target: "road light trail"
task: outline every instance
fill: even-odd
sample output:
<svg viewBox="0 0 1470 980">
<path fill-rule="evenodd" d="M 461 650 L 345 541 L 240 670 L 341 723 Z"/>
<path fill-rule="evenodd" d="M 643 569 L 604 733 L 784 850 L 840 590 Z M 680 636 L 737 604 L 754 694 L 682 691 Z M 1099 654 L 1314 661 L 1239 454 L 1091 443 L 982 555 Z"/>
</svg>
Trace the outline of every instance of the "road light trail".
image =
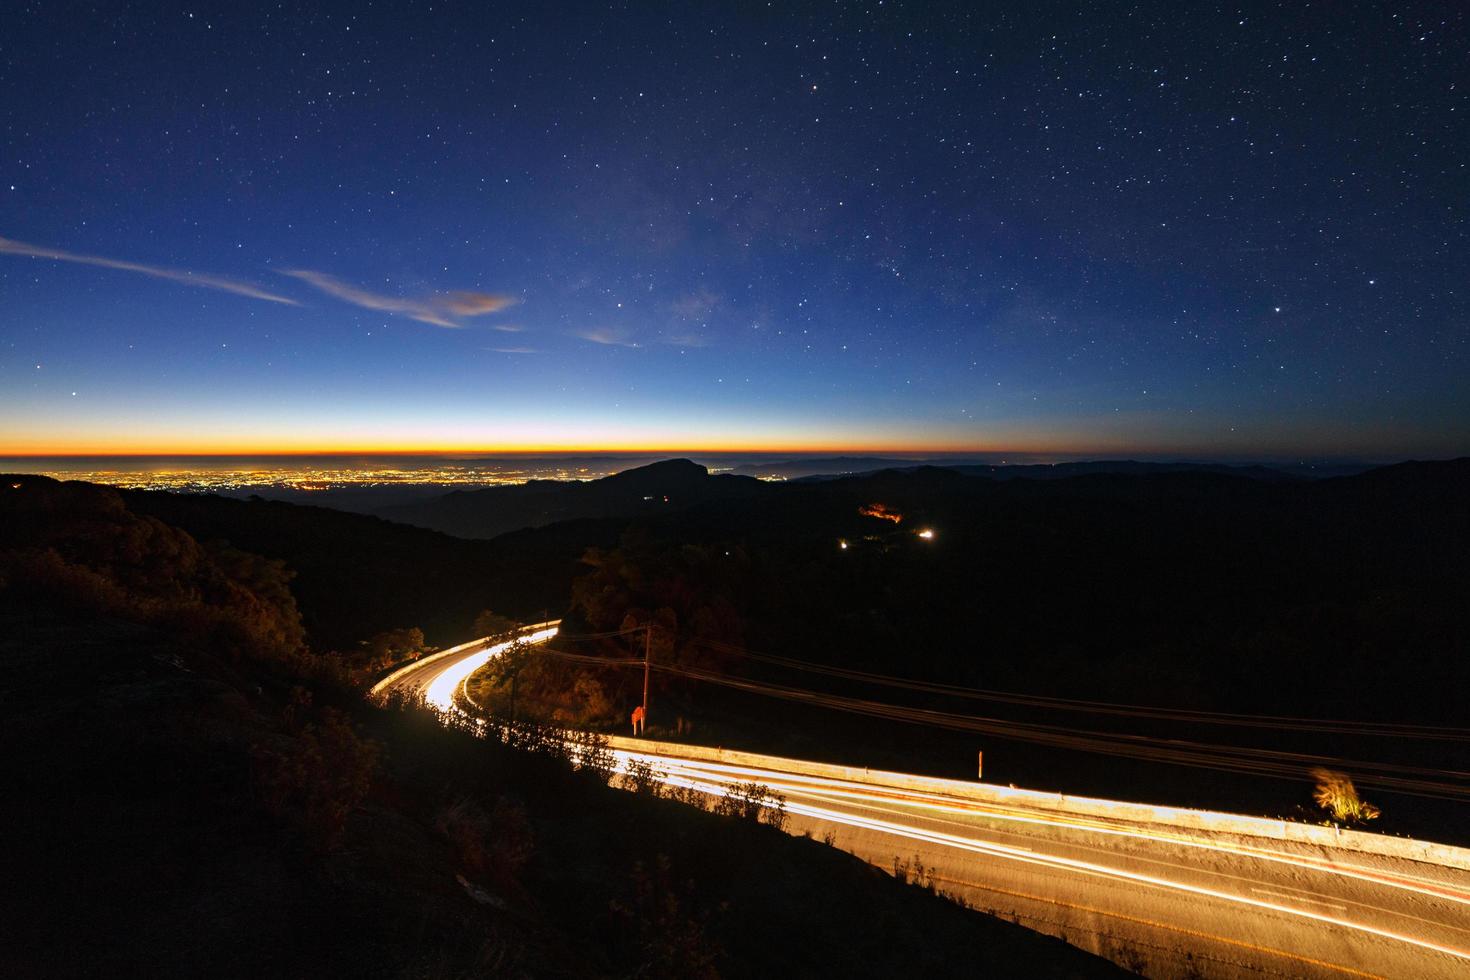
<svg viewBox="0 0 1470 980">
<path fill-rule="evenodd" d="M 821 820 L 865 827 L 895 836 L 991 855 L 1008 859 L 1105 877 L 1116 878 L 1164 889 L 1171 889 L 1286 914 L 1299 916 L 1330 925 L 1363 932 L 1445 954 L 1470 964 L 1470 951 L 1436 943 L 1373 926 L 1277 903 L 1258 900 L 1220 890 L 1196 886 L 1184 882 L 1131 872 L 1095 863 L 1060 857 L 1038 855 L 1034 850 L 996 844 L 962 836 L 925 830 L 882 819 L 857 817 L 843 812 L 801 804 L 792 804 L 792 810 Z"/>
<path fill-rule="evenodd" d="M 1361 933 L 1448 957 L 1462 965 L 1445 973 L 1470 968 L 1470 947 L 1434 940 L 1398 929 L 1289 904 L 1295 902 L 1384 916 L 1415 926 L 1454 932 L 1462 942 L 1470 933 L 1464 924 L 1427 918 L 1408 911 L 1346 899 L 1346 904 L 1319 897 L 1324 891 L 1295 895 L 1269 892 L 1250 883 L 1258 879 L 1211 871 L 1208 878 L 1243 884 L 1247 892 L 1266 893 L 1276 902 L 1224 887 L 1197 884 L 1182 877 L 1165 877 L 1164 871 L 1199 873 L 1199 869 L 1167 861 L 1131 856 L 1161 870 L 1145 873 L 1106 863 L 1038 852 L 1037 847 L 1021 847 L 905 822 L 883 806 L 915 803 L 858 783 L 843 787 L 841 780 L 825 780 L 826 786 L 813 791 L 811 778 L 785 779 L 780 771 L 741 766 L 711 765 L 702 761 L 689 765 L 664 754 L 618 751 L 621 763 L 636 761 L 663 768 L 666 781 L 716 795 L 741 782 L 757 780 L 773 788 L 804 794 L 800 800 L 788 797 L 787 811 L 826 824 L 859 828 L 892 837 L 1080 875 L 1106 878 L 1306 920 L 1311 923 Z M 1068 828 L 1092 834 L 1109 834 L 1174 846 L 1182 845 L 1232 856 L 1266 860 L 1321 874 L 1329 886 L 1333 877 L 1353 877 L 1364 883 L 1413 891 L 1462 904 L 1470 903 L 1470 892 L 1460 889 L 1422 888 L 1410 880 L 1396 879 L 1364 869 L 1350 871 L 1347 865 L 1226 844 L 1106 827 L 1047 817 L 1029 817 L 1019 822 Z M 804 801 L 833 791 L 854 802 L 848 810 Z M 982 808 L 957 802 L 937 809 L 966 814 Z M 1354 974 L 1362 971 L 1313 959 L 1322 965 Z M 985 813 L 986 818 L 1018 820 L 1014 814 Z M 1099 854 L 1107 854 L 1107 848 L 1081 848 Z M 1238 940 L 1216 935 L 1221 942 L 1237 944 Z"/>
<path fill-rule="evenodd" d="M 1169 846 L 1216 852 L 1223 855 L 1287 865 L 1302 871 L 1356 879 L 1369 885 L 1389 887 L 1470 906 L 1470 890 L 1452 888 L 1426 878 L 1387 875 L 1367 867 L 1303 855 L 1295 855 L 1247 845 L 1140 829 L 1110 826 L 1099 822 L 1056 815 L 1031 815 L 967 801 L 937 802 L 933 795 L 878 790 L 871 786 L 845 784 L 839 780 L 818 780 L 804 776 L 792 778 L 776 770 L 731 766 L 671 763 L 669 756 L 616 751 L 622 763 L 635 759 L 661 770 L 666 776 L 700 782 L 718 792 L 740 782 L 755 781 L 781 792 L 877 809 L 887 804 L 995 821 L 1048 826 L 1104 836 L 1123 837 Z M 1402 913 L 1365 905 L 1374 911 L 1397 915 Z M 1470 935 L 1470 925 L 1449 927 Z M 1088 848 L 1103 853 L 1105 848 Z"/>
<path fill-rule="evenodd" d="M 1105 955 L 1141 957 L 1150 975 L 1174 975 L 1208 962 L 1211 975 L 1360 976 L 1450 978 L 1470 973 L 1470 853 L 1434 845 L 1437 863 L 1398 855 L 1391 840 L 1363 834 L 1349 838 L 1391 841 L 1381 851 L 1218 830 L 1252 818 L 1093 800 L 1038 805 L 1025 791 L 898 774 L 871 774 L 808 762 L 617 737 L 612 752 L 621 771 L 635 761 L 651 767 L 659 781 L 719 797 L 739 783 L 758 782 L 784 794 L 791 832 L 838 833 L 840 847 L 881 867 L 890 867 L 905 853 L 917 856 L 931 875 L 974 902 Z M 374 693 L 420 695 L 442 713 L 464 717 L 460 701 L 466 679 L 513 641 L 486 638 L 397 671 L 374 687 Z M 519 640 L 542 644 L 556 635 L 558 624 L 546 623 L 522 630 Z M 1167 823 L 1171 813 L 1197 816 L 1205 826 Z M 980 790 L 1002 802 L 971 798 Z"/>
<path fill-rule="evenodd" d="M 780 791 L 870 800 L 880 799 L 915 807 L 956 814 L 981 815 L 993 820 L 1062 827 L 1104 835 L 1134 838 L 1176 846 L 1228 853 L 1250 858 L 1287 864 L 1306 870 L 1325 872 L 1410 891 L 1470 906 L 1470 885 L 1461 889 L 1446 887 L 1443 883 L 1424 877 L 1393 875 L 1345 861 L 1316 858 L 1309 855 L 1291 855 L 1269 849 L 1175 833 L 1119 826 L 1083 817 L 1004 808 L 909 790 L 887 789 L 771 769 L 676 759 L 668 755 L 616 752 L 621 759 L 635 758 L 674 774 L 706 773 L 716 785 L 728 786 L 740 781 L 758 781 Z"/>
<path fill-rule="evenodd" d="M 559 622 L 553 621 L 524 628 L 509 639 L 500 640 L 496 637 L 486 637 L 450 649 L 395 671 L 376 683 L 370 690 L 370 695 L 380 697 L 392 693 L 422 697 L 426 703 L 441 712 L 457 711 L 457 693 L 461 685 L 476 671 L 517 643 L 536 645 L 543 644 L 556 636 L 559 630 Z"/>
<path fill-rule="evenodd" d="M 476 671 L 517 643 L 534 645 L 546 642 L 558 633 L 557 627 L 551 627 L 520 636 L 513 640 L 505 641 L 488 647 L 478 653 L 458 661 L 440 673 L 426 689 L 426 702 L 443 712 L 454 708 L 460 686 Z"/>
</svg>

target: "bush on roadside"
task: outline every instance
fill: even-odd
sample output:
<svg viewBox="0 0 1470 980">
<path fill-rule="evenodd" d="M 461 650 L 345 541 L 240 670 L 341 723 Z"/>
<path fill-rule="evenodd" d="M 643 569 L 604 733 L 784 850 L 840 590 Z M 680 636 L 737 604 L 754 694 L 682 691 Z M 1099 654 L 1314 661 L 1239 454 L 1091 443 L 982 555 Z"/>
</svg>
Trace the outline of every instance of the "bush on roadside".
<svg viewBox="0 0 1470 980">
<path fill-rule="evenodd" d="M 1357 825 L 1369 822 L 1379 817 L 1381 812 L 1379 808 L 1361 799 L 1351 779 L 1347 774 L 1322 768 L 1315 768 L 1311 773 L 1315 781 L 1314 800 L 1333 820 L 1349 825 Z"/>
<path fill-rule="evenodd" d="M 734 784 L 716 803 L 712 811 L 718 815 L 728 816 L 753 822 L 762 822 L 784 831 L 787 819 L 784 796 L 757 782 Z"/>
<path fill-rule="evenodd" d="M 692 909 L 695 888 L 692 881 L 677 881 L 669 856 L 658 854 L 651 868 L 640 861 L 635 863 L 629 877 L 629 887 L 623 896 L 613 901 L 610 908 L 622 934 L 629 937 L 635 966 L 630 975 L 636 976 L 689 978 L 693 980 L 714 980 L 719 977 L 718 962 L 723 952 L 707 933 L 707 917 Z"/>
<path fill-rule="evenodd" d="M 663 796 L 663 774 L 648 761 L 639 759 L 630 759 L 621 777 L 621 787 L 639 795 L 656 796 Z"/>
<path fill-rule="evenodd" d="M 283 745 L 257 747 L 253 754 L 253 781 L 256 793 L 268 811 L 299 823 L 316 846 L 331 851 L 338 845 L 349 814 L 361 804 L 373 786 L 382 746 L 358 735 L 345 715 L 333 708 L 322 709 L 317 721 L 302 726 L 298 734 Z"/>
</svg>

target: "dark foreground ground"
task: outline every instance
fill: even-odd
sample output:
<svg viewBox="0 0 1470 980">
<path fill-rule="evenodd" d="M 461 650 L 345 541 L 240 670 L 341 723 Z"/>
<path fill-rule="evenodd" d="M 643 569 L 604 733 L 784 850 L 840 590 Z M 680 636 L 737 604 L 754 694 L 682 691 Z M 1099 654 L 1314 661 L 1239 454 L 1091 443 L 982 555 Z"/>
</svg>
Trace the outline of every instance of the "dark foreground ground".
<svg viewBox="0 0 1470 980">
<path fill-rule="evenodd" d="M 738 820 L 612 790 L 552 759 L 485 744 L 413 713 L 376 711 L 320 688 L 309 705 L 280 672 L 213 658 L 143 626 L 0 595 L 0 786 L 0 867 L 0 973 L 10 976 L 816 976 L 1117 976 L 1109 964 L 1018 927 L 966 910 L 821 845 Z"/>
</svg>

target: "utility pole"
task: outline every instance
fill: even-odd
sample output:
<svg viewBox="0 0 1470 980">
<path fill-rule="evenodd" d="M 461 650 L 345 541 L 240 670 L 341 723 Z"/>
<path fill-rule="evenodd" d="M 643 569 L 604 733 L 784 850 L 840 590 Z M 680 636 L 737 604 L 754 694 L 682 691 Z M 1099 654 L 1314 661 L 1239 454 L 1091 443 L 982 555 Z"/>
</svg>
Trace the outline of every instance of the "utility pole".
<svg viewBox="0 0 1470 980">
<path fill-rule="evenodd" d="M 651 640 L 653 624 L 651 622 L 646 626 L 645 635 L 645 671 L 643 687 L 643 697 L 642 706 L 646 718 L 648 703 L 649 683 L 651 656 Z"/>
</svg>

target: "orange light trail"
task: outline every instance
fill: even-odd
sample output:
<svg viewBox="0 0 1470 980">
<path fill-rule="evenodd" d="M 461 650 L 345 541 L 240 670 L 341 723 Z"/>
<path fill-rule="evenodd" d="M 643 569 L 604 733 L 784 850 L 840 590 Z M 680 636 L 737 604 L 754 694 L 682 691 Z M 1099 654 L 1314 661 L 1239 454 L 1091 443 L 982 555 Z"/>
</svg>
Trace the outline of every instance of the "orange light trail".
<svg viewBox="0 0 1470 980">
<path fill-rule="evenodd" d="M 1398 870 L 1422 859 L 1343 840 L 1338 846 L 1311 838 L 1279 840 L 1248 828 L 1270 821 L 1202 811 L 1185 811 L 1098 799 L 1071 800 L 1083 813 L 1055 812 L 1050 807 L 1069 805 L 1061 796 L 1053 804 L 1028 791 L 893 773 L 877 773 L 736 752 L 733 756 L 749 762 L 725 761 L 721 750 L 616 737 L 610 741 L 617 772 L 626 773 L 634 761 L 650 766 L 655 780 L 718 798 L 740 783 L 756 782 L 786 796 L 784 802 L 760 801 L 797 817 L 1044 871 L 1115 882 L 1146 890 L 1127 900 L 1148 908 L 1147 892 L 1219 901 L 1231 908 L 1286 917 L 1275 924 L 1258 919 L 1240 939 L 1189 928 L 1187 915 L 1175 924 L 1104 909 L 1113 918 L 1360 976 L 1376 974 L 1252 942 L 1257 928 L 1298 928 L 1287 923 L 1308 923 L 1382 941 L 1420 952 L 1387 953 L 1390 947 L 1362 946 L 1358 955 L 1448 957 L 1455 966 L 1414 961 L 1425 974 L 1452 976 L 1470 964 L 1469 928 L 1462 910 L 1470 904 L 1470 889 L 1459 880 L 1470 866 L 1462 852 L 1438 844 L 1433 868 L 1445 878 Z M 488 735 L 490 726 L 461 709 L 467 678 L 510 643 L 488 644 L 487 637 L 401 669 L 374 687 L 375 693 L 396 685 L 422 692 L 447 721 Z M 556 636 L 557 623 L 524 628 L 534 643 Z M 1202 855 L 1194 862 L 1153 847 L 1175 847 Z M 1174 818 L 1208 821 L 1208 828 L 1166 825 Z M 1004 800 L 998 804 L 968 797 L 969 787 Z M 1026 897 L 979 881 L 972 887 Z M 1133 849 L 1108 846 L 1108 840 L 1139 842 Z M 1258 874 L 1238 862 L 1263 861 Z M 854 773 L 852 778 L 822 774 L 828 770 Z M 1388 863 L 1384 868 L 1368 865 L 1375 855 Z M 1342 860 L 1335 854 L 1359 854 L 1359 860 Z M 1060 836 L 1067 831 L 1103 840 Z M 1062 907 L 1068 904 L 1051 898 L 1036 898 Z M 1079 887 L 1061 880 L 1058 890 Z M 1007 839 L 986 839 L 977 832 Z"/>
<path fill-rule="evenodd" d="M 701 775 L 720 787 L 743 780 L 757 780 L 776 789 L 807 792 L 861 801 L 879 799 L 934 812 L 983 817 L 1002 821 L 1058 827 L 1249 857 L 1327 874 L 1337 875 L 1470 905 L 1470 891 L 1454 889 L 1427 878 L 1388 874 L 1366 867 L 1227 842 L 1217 842 L 1189 835 L 1125 828 L 1071 815 L 1053 816 L 961 800 L 934 793 L 854 783 L 834 778 L 782 772 L 778 770 L 680 758 L 658 753 L 642 753 L 614 749 L 615 753 L 664 767 L 668 774 L 694 778 Z"/>
<path fill-rule="evenodd" d="M 1298 917 L 1410 945 L 1470 962 L 1470 950 L 1448 946 L 1390 930 L 1334 916 L 1193 884 L 1056 855 L 1039 855 L 1031 850 L 898 823 L 880 818 L 862 816 L 800 802 L 788 802 L 785 810 L 818 820 L 865 829 L 924 843 L 934 844 L 1022 863 L 1182 892 Z M 711 793 L 723 792 L 723 783 L 665 774 L 663 781 Z M 762 770 L 746 769 L 743 775 L 758 776 Z M 650 761 L 663 758 L 652 754 L 645 758 Z M 628 753 L 628 759 L 639 758 L 639 753 Z M 730 767 L 738 771 L 744 767 Z"/>
</svg>

